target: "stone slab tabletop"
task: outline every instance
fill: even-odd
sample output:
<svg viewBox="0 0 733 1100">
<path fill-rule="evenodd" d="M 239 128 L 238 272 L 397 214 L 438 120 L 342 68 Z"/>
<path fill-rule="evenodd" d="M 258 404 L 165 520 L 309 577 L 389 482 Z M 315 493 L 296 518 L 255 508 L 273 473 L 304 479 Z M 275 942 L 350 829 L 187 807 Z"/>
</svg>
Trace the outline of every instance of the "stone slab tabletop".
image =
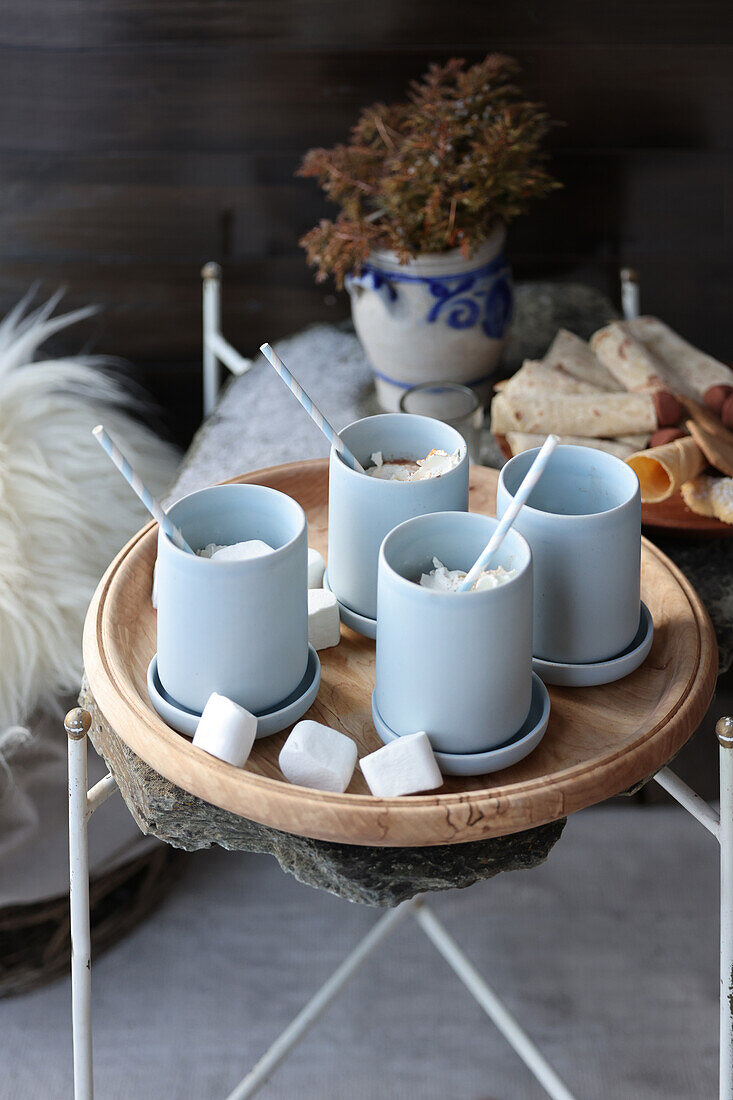
<svg viewBox="0 0 733 1100">
<path fill-rule="evenodd" d="M 282 833 L 241 818 L 199 800 L 158 775 L 125 746 L 103 718 L 85 684 L 80 701 L 93 714 L 92 741 L 117 779 L 128 806 L 141 829 L 187 851 L 216 844 L 226 847 L 274 854 L 282 868 L 306 883 L 363 904 L 386 906 L 430 890 L 466 886 L 506 870 L 531 867 L 543 861 L 561 834 L 565 819 L 514 836 L 453 846 L 417 849 L 373 848 L 328 843 Z M 329 446 L 274 371 L 260 355 L 248 373 L 225 384 L 217 408 L 197 432 L 167 502 L 205 486 L 262 467 L 327 455 Z M 352 327 L 347 323 L 338 326 L 316 325 L 275 345 L 280 355 L 338 428 L 378 410 L 369 367 Z M 571 284 L 527 284 L 517 286 L 514 332 L 506 357 L 506 374 L 518 368 L 524 358 L 541 358 L 560 326 L 586 337 L 617 314 L 608 301 L 596 291 Z M 700 593 L 710 613 L 719 643 L 721 671 L 729 667 L 733 658 L 733 562 L 730 543 L 663 538 L 655 541 L 683 569 Z M 504 460 L 487 430 L 482 455 L 483 464 L 500 467 Z"/>
</svg>

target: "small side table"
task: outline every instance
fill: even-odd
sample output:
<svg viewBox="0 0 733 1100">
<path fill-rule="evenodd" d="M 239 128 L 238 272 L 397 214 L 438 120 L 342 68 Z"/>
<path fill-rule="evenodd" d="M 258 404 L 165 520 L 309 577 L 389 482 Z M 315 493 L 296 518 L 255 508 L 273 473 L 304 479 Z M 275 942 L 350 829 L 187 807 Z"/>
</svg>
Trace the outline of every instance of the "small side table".
<svg viewBox="0 0 733 1100">
<path fill-rule="evenodd" d="M 648 542 L 643 542 L 642 593 L 655 618 L 656 642 L 645 666 L 620 684 L 577 692 L 552 689 L 553 715 L 547 737 L 531 757 L 494 778 L 448 779 L 440 793 L 393 800 L 372 799 L 358 774 L 346 795 L 331 795 L 290 786 L 278 778 L 276 759 L 283 734 L 258 742 L 246 770 L 233 769 L 196 749 L 160 721 L 147 700 L 144 671 L 155 647 L 155 621 L 149 599 L 156 533 L 152 524 L 137 535 L 112 563 L 92 602 L 85 630 L 85 664 L 96 709 L 123 744 L 191 801 L 273 830 L 382 851 L 427 844 L 460 854 L 463 846 L 549 826 L 571 813 L 654 778 L 720 842 L 721 861 L 720 1097 L 733 1100 L 733 719 L 719 720 L 721 806 L 719 815 L 665 765 L 693 733 L 710 702 L 716 675 L 717 649 L 709 618 L 696 593 L 676 567 Z M 411 915 L 548 1093 L 559 1100 L 571 1098 L 569 1090 L 419 894 L 385 913 L 232 1093 L 229 1100 L 252 1097 L 364 961 L 404 918 Z M 118 788 L 120 758 L 106 757 L 111 773 L 87 791 L 86 751 L 92 716 L 80 708 L 66 716 L 69 759 L 72 955 L 75 1096 L 87 1100 L 93 1096 L 87 830 L 91 814 Z M 330 724 L 339 722 L 365 752 L 377 745 L 366 707 L 345 704 L 373 657 L 373 644 L 344 628 L 339 649 L 324 652 L 322 689 L 312 714 Z M 327 468 L 324 459 L 257 472 L 244 478 L 291 492 L 307 511 L 312 544 L 317 547 L 325 541 Z M 475 467 L 471 479 L 471 508 L 492 511 L 497 472 Z"/>
</svg>

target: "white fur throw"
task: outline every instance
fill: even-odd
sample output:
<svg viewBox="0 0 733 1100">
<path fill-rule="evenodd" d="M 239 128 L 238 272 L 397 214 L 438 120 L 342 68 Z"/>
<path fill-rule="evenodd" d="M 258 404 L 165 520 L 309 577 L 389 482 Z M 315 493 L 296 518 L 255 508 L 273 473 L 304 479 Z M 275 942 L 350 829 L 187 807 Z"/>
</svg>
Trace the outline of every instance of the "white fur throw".
<svg viewBox="0 0 733 1100">
<path fill-rule="evenodd" d="M 0 755 L 21 732 L 20 726 L 37 706 L 48 706 L 59 693 L 77 690 L 82 673 L 81 640 L 84 615 L 99 578 L 116 552 L 149 517 L 90 433 L 100 420 L 109 428 L 153 492 L 160 493 L 171 483 L 177 462 L 175 450 L 130 416 L 141 399 L 130 396 L 109 362 L 96 357 L 34 361 L 37 349 L 51 334 L 94 311 L 90 308 L 51 318 L 59 296 L 28 314 L 28 296 L 0 323 Z"/>
</svg>

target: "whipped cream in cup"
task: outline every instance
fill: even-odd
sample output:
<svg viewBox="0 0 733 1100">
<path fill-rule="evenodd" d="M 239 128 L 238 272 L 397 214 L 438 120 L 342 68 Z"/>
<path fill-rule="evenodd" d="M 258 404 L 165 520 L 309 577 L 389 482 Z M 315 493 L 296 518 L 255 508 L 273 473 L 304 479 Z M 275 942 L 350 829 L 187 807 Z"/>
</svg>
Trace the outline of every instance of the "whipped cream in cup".
<svg viewBox="0 0 733 1100">
<path fill-rule="evenodd" d="M 467 575 L 465 571 L 448 569 L 437 557 L 432 557 L 433 568 L 430 572 L 421 574 L 419 583 L 422 587 L 442 592 L 457 592 Z M 483 571 L 472 587 L 471 591 L 480 591 L 496 588 L 513 579 L 516 575 L 516 569 L 506 569 L 500 565 L 493 569 Z"/>
<path fill-rule="evenodd" d="M 368 476 L 386 480 L 405 482 L 429 480 L 447 473 L 456 468 L 461 460 L 460 450 L 457 449 L 451 454 L 439 448 L 433 448 L 424 459 L 391 458 L 385 461 L 382 451 L 372 452 L 371 457 L 373 465 L 364 471 Z"/>
</svg>

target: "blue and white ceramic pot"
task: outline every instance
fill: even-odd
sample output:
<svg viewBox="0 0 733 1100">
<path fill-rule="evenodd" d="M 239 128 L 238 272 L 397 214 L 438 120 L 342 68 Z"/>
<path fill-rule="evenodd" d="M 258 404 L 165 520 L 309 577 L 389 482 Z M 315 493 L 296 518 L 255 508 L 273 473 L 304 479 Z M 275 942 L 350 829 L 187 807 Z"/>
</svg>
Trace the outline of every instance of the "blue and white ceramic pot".
<svg viewBox="0 0 733 1100">
<path fill-rule="evenodd" d="M 373 368 L 379 401 L 386 411 L 397 411 L 400 397 L 409 387 L 423 382 L 451 380 L 475 388 L 482 402 L 487 402 L 508 335 L 512 311 L 513 294 L 510 269 L 504 255 L 505 229 L 499 225 L 492 236 L 465 261 L 459 250 L 422 255 L 407 264 L 400 264 L 394 252 L 374 251 L 359 275 L 347 279 L 355 328 Z"/>
</svg>

